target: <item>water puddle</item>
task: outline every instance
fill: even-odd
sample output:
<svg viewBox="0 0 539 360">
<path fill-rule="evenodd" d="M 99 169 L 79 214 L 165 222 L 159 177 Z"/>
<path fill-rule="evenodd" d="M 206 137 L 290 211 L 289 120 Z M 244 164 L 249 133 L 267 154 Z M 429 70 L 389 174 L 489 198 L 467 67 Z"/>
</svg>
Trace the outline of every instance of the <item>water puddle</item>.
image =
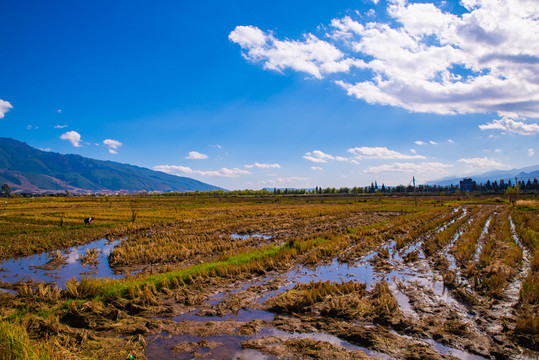
<svg viewBox="0 0 539 360">
<path fill-rule="evenodd" d="M 56 284 L 59 288 L 64 289 L 66 281 L 74 277 L 80 280 L 83 275 L 98 278 L 120 278 L 126 276 L 122 274 L 115 274 L 110 267 L 108 261 L 108 257 L 113 247 L 117 245 L 121 240 L 111 242 L 106 239 L 101 239 L 85 245 L 75 247 L 62 251 L 34 255 L 26 257 L 9 259 L 0 263 L 0 280 L 4 282 L 13 283 L 29 281 L 51 283 Z M 96 255 L 93 261 L 83 263 L 81 260 L 91 249 L 95 249 Z"/>
<path fill-rule="evenodd" d="M 491 215 L 487 220 L 479 237 L 475 254 L 474 255 L 474 261 L 478 262 L 479 260 L 479 256 L 482 250 L 485 237 L 488 232 L 488 229 L 493 216 L 497 213 L 494 213 L 494 215 Z"/>
<path fill-rule="evenodd" d="M 163 333 L 148 341 L 145 353 L 147 359 L 165 360 L 170 359 L 179 360 L 196 358 L 201 359 L 265 360 L 270 360 L 277 359 L 276 357 L 265 355 L 255 349 L 242 349 L 241 342 L 249 339 L 251 337 L 229 335 L 200 337 L 196 336 L 182 335 L 169 336 L 168 334 Z"/>
<path fill-rule="evenodd" d="M 245 240 L 251 238 L 261 238 L 265 240 L 271 239 L 273 237 L 271 236 L 259 234 L 245 234 L 233 233 L 235 234 L 231 234 L 230 237 L 232 239 L 236 239 Z"/>
<path fill-rule="evenodd" d="M 243 349 L 241 343 L 248 340 L 270 337 L 274 337 L 287 340 L 290 339 L 309 339 L 317 341 L 324 341 L 339 347 L 349 350 L 357 350 L 365 352 L 369 356 L 374 356 L 385 359 L 392 359 L 389 356 L 366 349 L 352 344 L 342 340 L 332 335 L 321 333 L 289 333 L 270 327 L 262 328 L 258 333 L 249 336 L 235 335 L 224 335 L 203 337 L 186 335 L 169 335 L 165 333 L 149 338 L 146 349 L 145 355 L 149 360 L 154 359 L 229 359 L 233 360 L 240 359 L 251 359 L 255 360 L 270 359 L 278 359 L 270 355 L 265 355 L 258 351 L 250 349 Z"/>
<path fill-rule="evenodd" d="M 487 358 L 477 355 L 471 354 L 467 352 L 449 347 L 445 346 L 431 339 L 427 339 L 422 341 L 424 341 L 432 345 L 434 349 L 443 355 L 449 355 L 454 356 L 462 360 L 486 360 Z"/>
<path fill-rule="evenodd" d="M 366 283 L 367 290 L 371 290 L 376 283 L 384 280 L 388 281 L 391 289 L 392 289 L 401 309 L 407 312 L 413 312 L 410 305 L 408 297 L 403 293 L 397 290 L 396 284 L 400 282 L 407 283 L 415 283 L 422 286 L 429 287 L 439 296 L 451 303 L 454 301 L 445 287 L 441 276 L 431 271 L 426 264 L 426 260 L 422 259 L 413 264 L 405 264 L 401 262 L 395 247 L 389 244 L 389 259 L 395 258 L 398 261 L 391 261 L 391 266 L 388 268 L 377 268 L 373 261 L 377 256 L 378 252 L 373 252 L 365 257 L 358 263 L 354 264 L 346 263 L 341 263 L 335 258 L 332 263 L 313 268 L 302 266 L 295 270 L 291 271 L 285 275 L 291 280 L 289 284 L 279 289 L 266 294 L 261 299 L 266 299 L 272 296 L 277 296 L 292 288 L 299 283 L 308 283 L 312 281 L 323 281 L 342 282 L 353 281 Z M 413 244 L 412 248 L 419 248 L 421 244 Z"/>
<path fill-rule="evenodd" d="M 196 310 L 183 314 L 174 317 L 173 320 L 176 321 L 221 321 L 232 320 L 244 322 L 248 322 L 254 320 L 262 320 L 273 321 L 275 317 L 275 314 L 265 311 L 247 308 L 243 309 L 242 307 L 239 311 L 221 316 L 217 315 L 212 315 L 208 316 L 201 313 L 200 314 L 200 310 Z"/>
<path fill-rule="evenodd" d="M 17 291 L 9 289 L 0 288 L 0 292 L 4 293 L 13 294 L 13 295 L 17 294 Z"/>
<path fill-rule="evenodd" d="M 446 346 L 432 339 L 422 339 L 420 340 L 431 345 L 438 352 L 443 355 L 449 355 L 457 357 L 458 359 L 467 360 L 487 360 L 487 358 L 469 353 L 468 352 Z M 412 337 L 407 335 L 403 335 L 398 333 L 393 330 L 389 331 L 396 335 L 412 340 L 417 340 Z"/>
</svg>

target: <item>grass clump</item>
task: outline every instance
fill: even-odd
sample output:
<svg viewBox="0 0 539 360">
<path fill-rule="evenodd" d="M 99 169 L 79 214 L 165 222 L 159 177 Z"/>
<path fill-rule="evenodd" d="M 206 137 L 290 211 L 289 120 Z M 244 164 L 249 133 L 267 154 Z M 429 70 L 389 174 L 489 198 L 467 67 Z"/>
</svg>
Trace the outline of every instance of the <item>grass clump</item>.
<svg viewBox="0 0 539 360">
<path fill-rule="evenodd" d="M 54 355 L 53 349 L 49 348 L 45 345 L 32 343 L 25 328 L 19 324 L 0 320 L 0 360 L 42 360 L 57 359 L 58 357 Z"/>
</svg>

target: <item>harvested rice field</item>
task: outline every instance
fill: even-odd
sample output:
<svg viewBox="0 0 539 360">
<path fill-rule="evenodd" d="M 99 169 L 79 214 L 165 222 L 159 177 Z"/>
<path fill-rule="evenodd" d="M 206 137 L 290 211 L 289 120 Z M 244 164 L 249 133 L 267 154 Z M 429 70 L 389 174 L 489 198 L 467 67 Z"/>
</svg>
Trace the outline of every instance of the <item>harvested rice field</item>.
<svg viewBox="0 0 539 360">
<path fill-rule="evenodd" d="M 539 359 L 539 202 L 533 198 L 520 200 L 513 204 L 503 197 L 420 197 L 416 207 L 413 197 L 312 195 L 304 196 L 224 197 L 121 197 L 9 198 L 0 212 L 0 359 L 269 359 Z M 83 220 L 90 216 L 96 219 L 86 226 Z"/>
</svg>

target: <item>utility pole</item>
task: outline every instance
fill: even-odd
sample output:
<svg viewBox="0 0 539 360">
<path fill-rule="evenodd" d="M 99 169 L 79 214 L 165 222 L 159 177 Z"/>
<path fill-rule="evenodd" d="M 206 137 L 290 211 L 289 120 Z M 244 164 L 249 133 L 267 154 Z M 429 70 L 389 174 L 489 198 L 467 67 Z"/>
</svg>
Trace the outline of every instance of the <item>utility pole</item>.
<svg viewBox="0 0 539 360">
<path fill-rule="evenodd" d="M 417 196 L 415 182 L 415 176 L 413 176 L 413 180 L 414 194 L 415 207 L 417 207 Z"/>
</svg>

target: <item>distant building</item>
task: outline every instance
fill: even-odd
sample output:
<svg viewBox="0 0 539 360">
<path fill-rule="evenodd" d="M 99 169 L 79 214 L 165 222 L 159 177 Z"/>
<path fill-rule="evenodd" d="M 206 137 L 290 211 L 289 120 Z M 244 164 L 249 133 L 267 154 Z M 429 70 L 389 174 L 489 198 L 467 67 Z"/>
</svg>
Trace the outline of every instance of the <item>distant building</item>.
<svg viewBox="0 0 539 360">
<path fill-rule="evenodd" d="M 471 178 L 465 178 L 459 182 L 460 187 L 460 191 L 465 192 L 472 192 L 474 187 L 475 183 Z"/>
</svg>

